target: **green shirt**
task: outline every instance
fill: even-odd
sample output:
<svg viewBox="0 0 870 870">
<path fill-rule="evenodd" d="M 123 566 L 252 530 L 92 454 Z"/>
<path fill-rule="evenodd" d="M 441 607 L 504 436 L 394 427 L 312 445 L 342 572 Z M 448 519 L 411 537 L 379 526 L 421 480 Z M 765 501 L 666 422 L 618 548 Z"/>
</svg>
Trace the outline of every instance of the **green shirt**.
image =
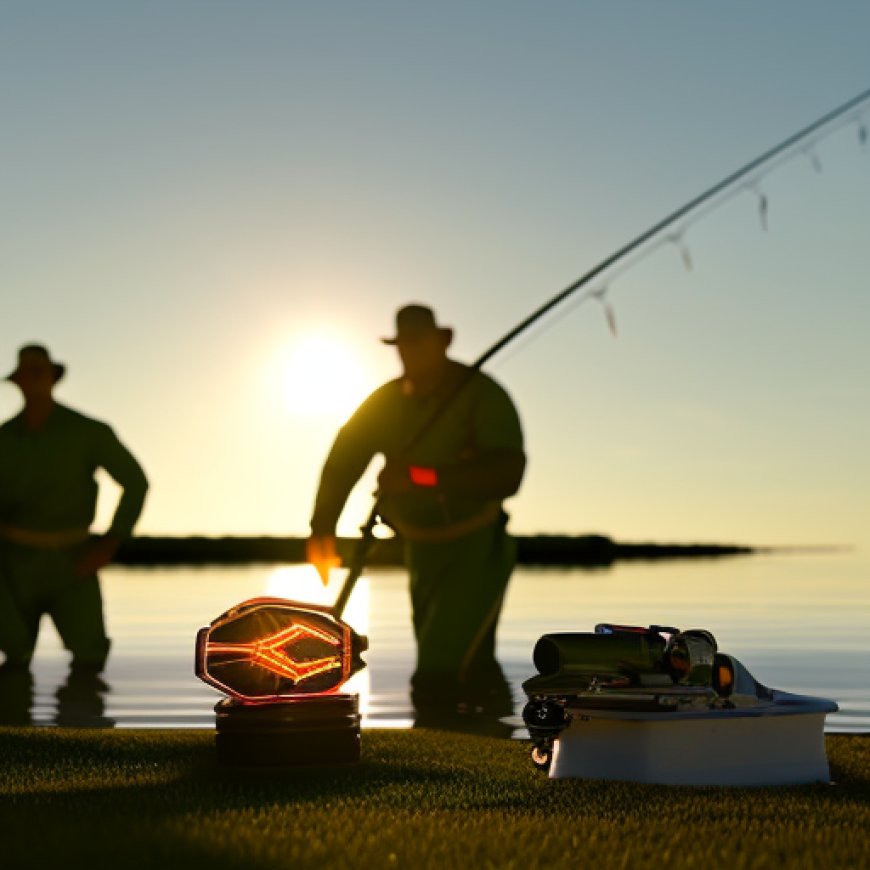
<svg viewBox="0 0 870 870">
<path fill-rule="evenodd" d="M 144 472 L 134 457 L 122 444 L 109 426 L 56 403 L 44 427 L 34 432 L 26 428 L 22 413 L 0 425 L 0 523 L 37 531 L 55 531 L 90 527 L 95 515 L 98 488 L 94 475 L 98 468 L 104 468 L 123 489 L 109 532 L 122 537 L 128 536 L 141 512 L 148 485 Z"/>
<path fill-rule="evenodd" d="M 312 522 L 313 532 L 320 533 L 332 530 L 351 489 L 376 454 L 411 465 L 439 467 L 471 460 L 489 451 L 507 450 L 523 452 L 523 437 L 519 418 L 511 398 L 497 382 L 481 372 L 451 361 L 448 376 L 434 393 L 422 397 L 408 391 L 407 381 L 401 377 L 389 382 L 369 396 L 340 431 L 325 464 Z M 416 526 L 437 528 L 460 522 L 481 513 L 493 501 L 486 498 L 446 493 L 437 488 L 415 487 L 409 493 L 381 497 L 381 511 L 384 517 Z M 421 437 L 415 437 L 427 424 L 440 405 L 458 388 L 456 395 Z"/>
</svg>

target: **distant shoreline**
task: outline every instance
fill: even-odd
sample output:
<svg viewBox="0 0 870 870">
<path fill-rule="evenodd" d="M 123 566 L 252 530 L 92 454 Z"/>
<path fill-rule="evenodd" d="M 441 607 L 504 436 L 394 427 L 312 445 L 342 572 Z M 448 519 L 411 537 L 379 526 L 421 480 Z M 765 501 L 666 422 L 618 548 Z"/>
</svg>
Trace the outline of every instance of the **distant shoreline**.
<svg viewBox="0 0 870 870">
<path fill-rule="evenodd" d="M 635 543 L 617 542 L 604 535 L 537 535 L 533 536 L 516 536 L 518 565 L 572 567 L 578 566 L 603 567 L 623 560 L 651 560 L 724 557 L 755 554 L 761 552 L 760 548 L 734 544 L 694 543 Z M 270 563 L 305 563 L 305 538 L 264 536 L 256 537 L 223 536 L 152 537 L 142 536 L 124 541 L 115 560 L 118 564 L 135 566 Z M 402 566 L 402 541 L 398 538 L 375 541 L 366 564 L 377 566 Z M 338 542 L 339 553 L 346 562 L 351 559 L 358 538 L 340 538 Z"/>
</svg>

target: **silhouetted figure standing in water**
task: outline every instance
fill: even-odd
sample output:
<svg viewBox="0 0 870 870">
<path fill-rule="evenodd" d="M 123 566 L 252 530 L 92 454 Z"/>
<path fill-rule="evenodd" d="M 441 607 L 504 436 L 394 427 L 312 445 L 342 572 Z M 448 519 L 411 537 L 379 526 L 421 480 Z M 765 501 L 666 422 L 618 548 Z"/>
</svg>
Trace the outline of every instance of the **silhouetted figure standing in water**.
<svg viewBox="0 0 870 870">
<path fill-rule="evenodd" d="M 26 672 L 34 652 L 41 616 L 50 615 L 66 648 L 72 653 L 72 676 L 76 686 L 102 672 L 111 645 L 105 629 L 98 571 L 110 562 L 123 539 L 130 535 L 142 509 L 148 484 L 142 468 L 109 427 L 55 401 L 52 391 L 66 370 L 41 345 L 29 345 L 20 349 L 17 368 L 6 378 L 20 388 L 25 403 L 20 413 L 0 426 L 0 650 L 6 655 L 3 672 Z M 104 536 L 94 538 L 88 533 L 96 510 L 97 484 L 93 476 L 98 468 L 104 468 L 123 489 L 110 529 Z"/>
<path fill-rule="evenodd" d="M 323 468 L 312 517 L 308 559 L 315 564 L 333 561 L 336 523 L 351 490 L 376 454 L 383 454 L 386 461 L 378 479 L 381 517 L 404 538 L 418 658 L 411 688 L 419 721 L 465 710 L 501 715 L 512 713 L 511 693 L 495 657 L 495 630 L 515 558 L 515 543 L 508 535 L 502 501 L 518 491 L 525 465 L 521 424 L 513 403 L 504 389 L 486 375 L 447 357 L 453 330 L 439 326 L 430 308 L 411 304 L 396 313 L 397 336 L 382 341 L 397 348 L 404 373 L 370 395 L 339 432 Z M 456 394 L 432 425 L 427 424 L 436 408 Z"/>
</svg>

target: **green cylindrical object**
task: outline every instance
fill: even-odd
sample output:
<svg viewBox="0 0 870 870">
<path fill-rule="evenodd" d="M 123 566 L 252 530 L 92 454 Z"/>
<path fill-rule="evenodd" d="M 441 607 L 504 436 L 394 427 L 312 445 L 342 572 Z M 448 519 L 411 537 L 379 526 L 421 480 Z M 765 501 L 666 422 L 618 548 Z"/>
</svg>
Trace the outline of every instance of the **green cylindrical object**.
<svg viewBox="0 0 870 870">
<path fill-rule="evenodd" d="M 573 675 L 628 675 L 661 672 L 665 642 L 664 638 L 654 632 L 635 633 L 620 632 L 612 634 L 586 633 L 564 633 L 543 635 L 534 646 L 533 661 L 541 676 Z"/>
</svg>

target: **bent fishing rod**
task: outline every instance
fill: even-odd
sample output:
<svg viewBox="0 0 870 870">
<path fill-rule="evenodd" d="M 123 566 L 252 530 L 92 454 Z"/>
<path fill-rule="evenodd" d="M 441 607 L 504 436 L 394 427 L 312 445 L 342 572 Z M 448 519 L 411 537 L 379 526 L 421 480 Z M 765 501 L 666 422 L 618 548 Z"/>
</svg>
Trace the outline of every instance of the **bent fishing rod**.
<svg viewBox="0 0 870 870">
<path fill-rule="evenodd" d="M 536 309 L 484 352 L 469 366 L 465 377 L 435 410 L 425 423 L 408 442 L 406 449 L 412 448 L 443 414 L 483 365 L 539 320 L 600 275 L 659 235 L 666 229 L 735 185 L 812 135 L 870 99 L 870 88 L 824 115 L 734 171 L 651 226 L 646 230 L 618 249 Z M 348 573 L 330 611 L 339 619 L 365 566 L 367 555 L 375 538 L 374 529 L 378 523 L 382 497 L 377 496 L 361 532 Z M 587 291 L 585 299 L 600 295 L 600 291 Z M 861 126 L 861 141 L 866 140 L 866 129 Z"/>
</svg>

